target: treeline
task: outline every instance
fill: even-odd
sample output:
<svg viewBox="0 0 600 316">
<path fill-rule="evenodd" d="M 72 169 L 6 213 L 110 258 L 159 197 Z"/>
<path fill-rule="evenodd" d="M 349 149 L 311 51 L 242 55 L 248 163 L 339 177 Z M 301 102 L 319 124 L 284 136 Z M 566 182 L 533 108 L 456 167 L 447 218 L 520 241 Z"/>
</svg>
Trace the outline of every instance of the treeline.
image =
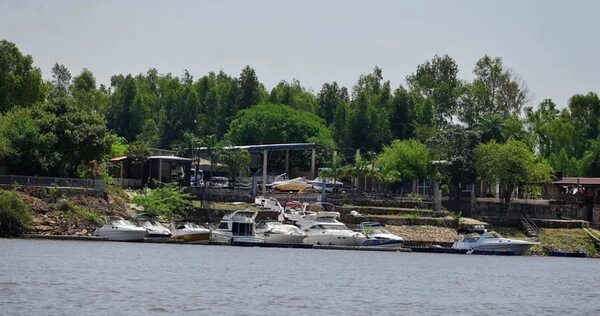
<svg viewBox="0 0 600 316">
<path fill-rule="evenodd" d="M 72 176 L 82 176 L 97 173 L 97 162 L 111 156 L 149 146 L 176 149 L 183 155 L 189 155 L 193 144 L 206 144 L 220 141 L 236 145 L 264 143 L 313 141 L 319 143 L 321 150 L 319 157 L 322 165 L 331 165 L 331 150 L 336 149 L 342 162 L 353 162 L 356 148 L 370 160 L 394 140 L 414 139 L 434 152 L 436 158 L 450 162 L 459 178 L 451 182 L 467 183 L 476 177 L 474 158 L 477 145 L 492 142 L 502 144 L 512 141 L 522 142 L 541 159 L 547 160 L 552 167 L 573 176 L 600 176 L 600 100 L 594 92 L 573 96 L 561 111 L 552 100 L 545 100 L 535 107 L 529 104 L 527 87 L 517 74 L 506 68 L 499 57 L 484 56 L 474 64 L 472 81 L 461 80 L 457 63 L 447 55 L 437 56 L 422 63 L 399 87 L 392 87 L 378 67 L 360 77 L 350 90 L 334 82 L 325 83 L 318 92 L 307 90 L 298 80 L 282 81 L 269 91 L 259 80 L 254 70 L 247 65 L 237 77 L 219 71 L 195 78 L 187 71 L 180 77 L 150 69 L 145 74 L 112 76 L 110 86 L 98 85 L 92 73 L 85 69 L 73 77 L 63 65 L 55 64 L 50 81 L 44 81 L 31 56 L 22 54 L 12 42 L 0 41 L 0 167 L 7 173 Z"/>
</svg>

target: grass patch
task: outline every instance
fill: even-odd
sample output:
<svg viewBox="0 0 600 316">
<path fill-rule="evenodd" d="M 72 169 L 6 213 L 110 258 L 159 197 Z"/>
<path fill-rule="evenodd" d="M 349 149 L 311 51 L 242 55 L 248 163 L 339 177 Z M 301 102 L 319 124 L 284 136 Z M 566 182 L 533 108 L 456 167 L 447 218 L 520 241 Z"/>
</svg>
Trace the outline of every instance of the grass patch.
<svg viewBox="0 0 600 316">
<path fill-rule="evenodd" d="M 533 247 L 531 251 L 534 254 L 543 254 L 548 251 L 553 250 L 563 250 L 568 252 L 585 251 L 588 256 L 595 256 L 599 255 L 598 251 L 591 237 L 581 228 L 574 229 L 542 229 L 542 230 L 539 236 L 541 244 Z"/>
</svg>

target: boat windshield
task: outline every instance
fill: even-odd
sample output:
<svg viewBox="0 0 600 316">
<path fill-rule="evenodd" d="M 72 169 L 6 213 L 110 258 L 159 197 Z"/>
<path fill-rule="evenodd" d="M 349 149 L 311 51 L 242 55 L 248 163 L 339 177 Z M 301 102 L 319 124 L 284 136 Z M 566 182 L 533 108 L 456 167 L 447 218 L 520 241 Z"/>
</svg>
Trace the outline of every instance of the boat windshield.
<svg viewBox="0 0 600 316">
<path fill-rule="evenodd" d="M 369 231 L 370 234 L 390 234 L 390 232 L 385 229 L 381 228 L 374 228 Z"/>
<path fill-rule="evenodd" d="M 502 236 L 498 233 L 494 231 L 491 231 L 486 234 L 486 238 L 490 239 L 497 238 L 502 238 Z"/>
<path fill-rule="evenodd" d="M 334 225 L 322 224 L 318 224 L 320 225 L 315 225 L 310 228 L 311 229 L 331 230 L 348 230 L 346 226 L 342 224 L 343 225 Z"/>
</svg>

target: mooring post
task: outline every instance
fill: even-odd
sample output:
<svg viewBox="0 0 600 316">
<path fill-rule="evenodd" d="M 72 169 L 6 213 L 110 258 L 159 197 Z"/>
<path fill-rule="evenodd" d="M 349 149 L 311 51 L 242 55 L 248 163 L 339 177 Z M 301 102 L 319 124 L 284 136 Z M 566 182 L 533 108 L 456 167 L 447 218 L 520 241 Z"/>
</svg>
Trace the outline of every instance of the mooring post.
<svg viewBox="0 0 600 316">
<path fill-rule="evenodd" d="M 263 154 L 262 179 L 262 192 L 263 196 L 266 196 L 267 180 L 267 159 L 268 151 L 264 149 Z"/>
</svg>

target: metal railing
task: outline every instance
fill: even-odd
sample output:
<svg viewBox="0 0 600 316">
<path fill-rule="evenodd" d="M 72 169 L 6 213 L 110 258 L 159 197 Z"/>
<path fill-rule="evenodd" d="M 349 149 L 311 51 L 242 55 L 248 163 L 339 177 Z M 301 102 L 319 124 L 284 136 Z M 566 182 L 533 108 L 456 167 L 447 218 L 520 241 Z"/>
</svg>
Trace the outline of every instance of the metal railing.
<svg viewBox="0 0 600 316">
<path fill-rule="evenodd" d="M 0 175 L 0 185 L 36 186 L 49 187 L 73 187 L 103 190 L 105 189 L 106 185 L 103 180 L 91 179 L 62 178 L 50 177 L 25 176 L 9 175 Z"/>
</svg>

